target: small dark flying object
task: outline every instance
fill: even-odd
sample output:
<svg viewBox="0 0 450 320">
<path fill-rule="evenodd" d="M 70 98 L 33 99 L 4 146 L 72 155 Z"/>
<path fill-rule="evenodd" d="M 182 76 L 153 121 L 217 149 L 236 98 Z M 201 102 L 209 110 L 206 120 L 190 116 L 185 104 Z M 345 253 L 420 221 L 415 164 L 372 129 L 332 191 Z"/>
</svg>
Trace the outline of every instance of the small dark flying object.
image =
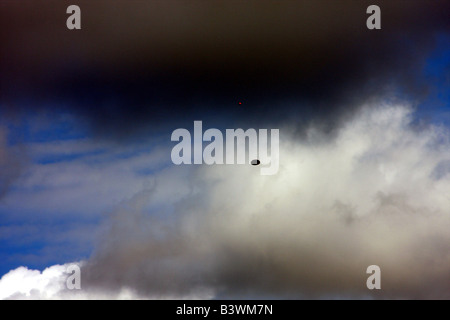
<svg viewBox="0 0 450 320">
<path fill-rule="evenodd" d="M 260 160 L 256 159 L 254 160 L 253 161 L 252 159 L 251 164 L 255 166 L 260 164 Z"/>
</svg>

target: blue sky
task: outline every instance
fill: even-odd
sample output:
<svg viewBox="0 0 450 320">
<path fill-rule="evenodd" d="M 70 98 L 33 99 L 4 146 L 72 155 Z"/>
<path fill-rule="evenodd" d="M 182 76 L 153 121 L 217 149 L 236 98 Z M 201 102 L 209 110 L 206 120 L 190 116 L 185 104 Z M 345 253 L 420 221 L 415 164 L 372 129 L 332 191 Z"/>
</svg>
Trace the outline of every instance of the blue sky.
<svg viewBox="0 0 450 320">
<path fill-rule="evenodd" d="M 10 187 L 7 195 L 0 200 L 0 274 L 5 274 L 10 270 L 22 265 L 42 270 L 50 265 L 85 259 L 89 257 L 92 252 L 100 224 L 105 215 L 122 201 L 139 190 L 153 172 L 167 166 L 167 161 L 161 153 L 157 154 L 157 158 L 148 155 L 158 146 L 154 138 L 141 142 L 126 143 L 118 146 L 114 143 L 89 138 L 80 121 L 66 114 L 28 114 L 14 123 L 3 123 L 8 129 L 9 148 L 16 149 L 22 164 L 20 177 Z M 120 168 L 120 162 L 126 163 L 130 168 Z"/>
<path fill-rule="evenodd" d="M 429 55 L 423 70 L 423 80 L 429 87 L 429 93 L 425 101 L 421 102 L 419 108 L 419 116 L 424 116 L 430 118 L 432 122 L 437 123 L 442 122 L 446 125 L 450 124 L 450 69 L 450 35 L 442 34 L 437 37 L 435 50 Z"/>
</svg>

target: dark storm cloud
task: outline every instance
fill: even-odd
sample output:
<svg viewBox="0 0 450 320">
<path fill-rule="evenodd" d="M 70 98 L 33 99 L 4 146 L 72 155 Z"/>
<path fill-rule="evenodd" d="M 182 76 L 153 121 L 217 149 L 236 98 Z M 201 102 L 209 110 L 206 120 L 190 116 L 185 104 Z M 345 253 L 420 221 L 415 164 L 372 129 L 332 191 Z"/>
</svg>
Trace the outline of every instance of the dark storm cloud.
<svg viewBox="0 0 450 320">
<path fill-rule="evenodd" d="M 332 119 L 343 111 L 349 111 L 363 99 L 386 92 L 396 86 L 416 95 L 425 94 L 425 89 L 417 78 L 426 55 L 432 48 L 436 33 L 450 31 L 450 2 L 444 1 L 393 1 L 375 1 L 382 9 L 382 30 L 370 31 L 366 28 L 366 9 L 374 1 L 195 1 L 76 1 L 82 10 L 82 31 L 70 31 L 65 28 L 66 8 L 71 3 L 64 1 L 5 1 L 1 3 L 0 35 L 2 40 L 1 65 L 2 109 L 15 110 L 47 106 L 80 114 L 98 133 L 125 135 L 138 129 L 187 124 L 196 119 L 210 119 L 213 124 L 240 122 L 245 125 L 292 120 L 299 123 L 303 119 Z"/>
</svg>

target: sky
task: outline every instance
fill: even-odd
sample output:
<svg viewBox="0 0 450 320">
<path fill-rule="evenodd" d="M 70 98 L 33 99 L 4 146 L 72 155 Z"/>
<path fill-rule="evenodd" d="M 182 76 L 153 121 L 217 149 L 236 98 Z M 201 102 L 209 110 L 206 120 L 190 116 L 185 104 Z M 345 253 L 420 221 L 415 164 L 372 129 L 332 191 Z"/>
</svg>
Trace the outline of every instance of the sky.
<svg viewBox="0 0 450 320">
<path fill-rule="evenodd" d="M 250 1 L 153 1 L 76 1 L 81 10 L 81 30 L 66 29 L 66 7 L 75 3 L 60 0 L 22 1 L 0 1 L 0 299 L 74 299 L 261 298 L 450 299 L 448 276 L 450 269 L 450 10 L 450 1 L 352 1 L 348 0 Z M 280 129 L 280 160 L 278 174 L 263 177 L 253 165 L 175 165 L 171 159 L 171 133 L 179 127 L 193 132 L 195 120 L 203 121 L 203 129 Z M 73 263 L 81 266 L 82 290 L 65 289 L 66 268 Z M 381 30 L 366 29 L 367 7 L 373 3 L 381 7 Z M 371 265 L 380 265 L 382 290 L 368 290 L 366 268 Z"/>
</svg>

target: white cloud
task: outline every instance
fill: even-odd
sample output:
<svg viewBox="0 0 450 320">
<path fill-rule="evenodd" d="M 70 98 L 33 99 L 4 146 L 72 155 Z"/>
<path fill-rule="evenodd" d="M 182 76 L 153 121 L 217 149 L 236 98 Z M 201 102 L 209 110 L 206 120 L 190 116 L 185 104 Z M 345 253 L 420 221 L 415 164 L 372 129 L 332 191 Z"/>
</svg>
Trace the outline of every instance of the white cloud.
<svg viewBox="0 0 450 320">
<path fill-rule="evenodd" d="M 30 270 L 25 267 L 20 267 L 9 272 L 0 279 L 0 299 L 33 299 L 37 298 L 50 299 L 60 292 L 64 285 L 64 279 L 60 276 L 65 272 L 66 267 L 62 265 L 56 265 L 46 269 L 42 273 L 37 270 Z"/>
<path fill-rule="evenodd" d="M 183 296 L 146 296 L 138 295 L 133 289 L 127 288 L 122 288 L 119 290 L 101 290 L 97 289 L 89 290 L 77 289 L 71 290 L 67 289 L 66 282 L 70 274 L 67 273 L 68 267 L 72 265 L 71 263 L 63 265 L 55 265 L 48 268 L 41 272 L 38 270 L 31 270 L 25 267 L 20 267 L 9 272 L 0 279 L 0 300 L 97 300 L 109 300 L 114 299 L 118 300 L 155 299 L 206 299 L 211 298 L 211 294 L 205 291 L 201 292 L 197 295 Z M 72 264 L 82 265 L 82 262 Z"/>
<path fill-rule="evenodd" d="M 449 133 L 443 128 L 431 126 L 419 129 L 412 126 L 412 111 L 408 106 L 370 106 L 342 124 L 335 137 L 331 138 L 312 128 L 304 140 L 282 131 L 279 174 L 272 176 L 260 176 L 253 166 L 212 166 L 190 167 L 189 178 L 181 181 L 169 176 L 167 185 L 185 186 L 189 191 L 187 196 L 175 196 L 174 214 L 157 218 L 148 213 L 144 204 L 153 201 L 152 195 L 158 192 L 158 187 L 128 200 L 111 216 L 109 232 L 105 234 L 97 254 L 87 263 L 86 271 L 93 284 L 101 286 L 131 286 L 144 293 L 165 292 L 190 292 L 199 287 L 213 288 L 217 295 L 233 296 L 245 293 L 303 296 L 335 294 L 354 295 L 368 294 L 365 287 L 367 265 L 378 264 L 382 268 L 385 296 L 442 296 L 447 288 L 442 280 L 450 268 L 450 256 L 446 249 L 450 239 L 447 231 L 450 226 L 450 186 L 449 175 L 443 171 L 438 179 L 434 170 L 450 158 Z M 97 272 L 107 266 L 111 272 L 103 275 Z"/>
</svg>

